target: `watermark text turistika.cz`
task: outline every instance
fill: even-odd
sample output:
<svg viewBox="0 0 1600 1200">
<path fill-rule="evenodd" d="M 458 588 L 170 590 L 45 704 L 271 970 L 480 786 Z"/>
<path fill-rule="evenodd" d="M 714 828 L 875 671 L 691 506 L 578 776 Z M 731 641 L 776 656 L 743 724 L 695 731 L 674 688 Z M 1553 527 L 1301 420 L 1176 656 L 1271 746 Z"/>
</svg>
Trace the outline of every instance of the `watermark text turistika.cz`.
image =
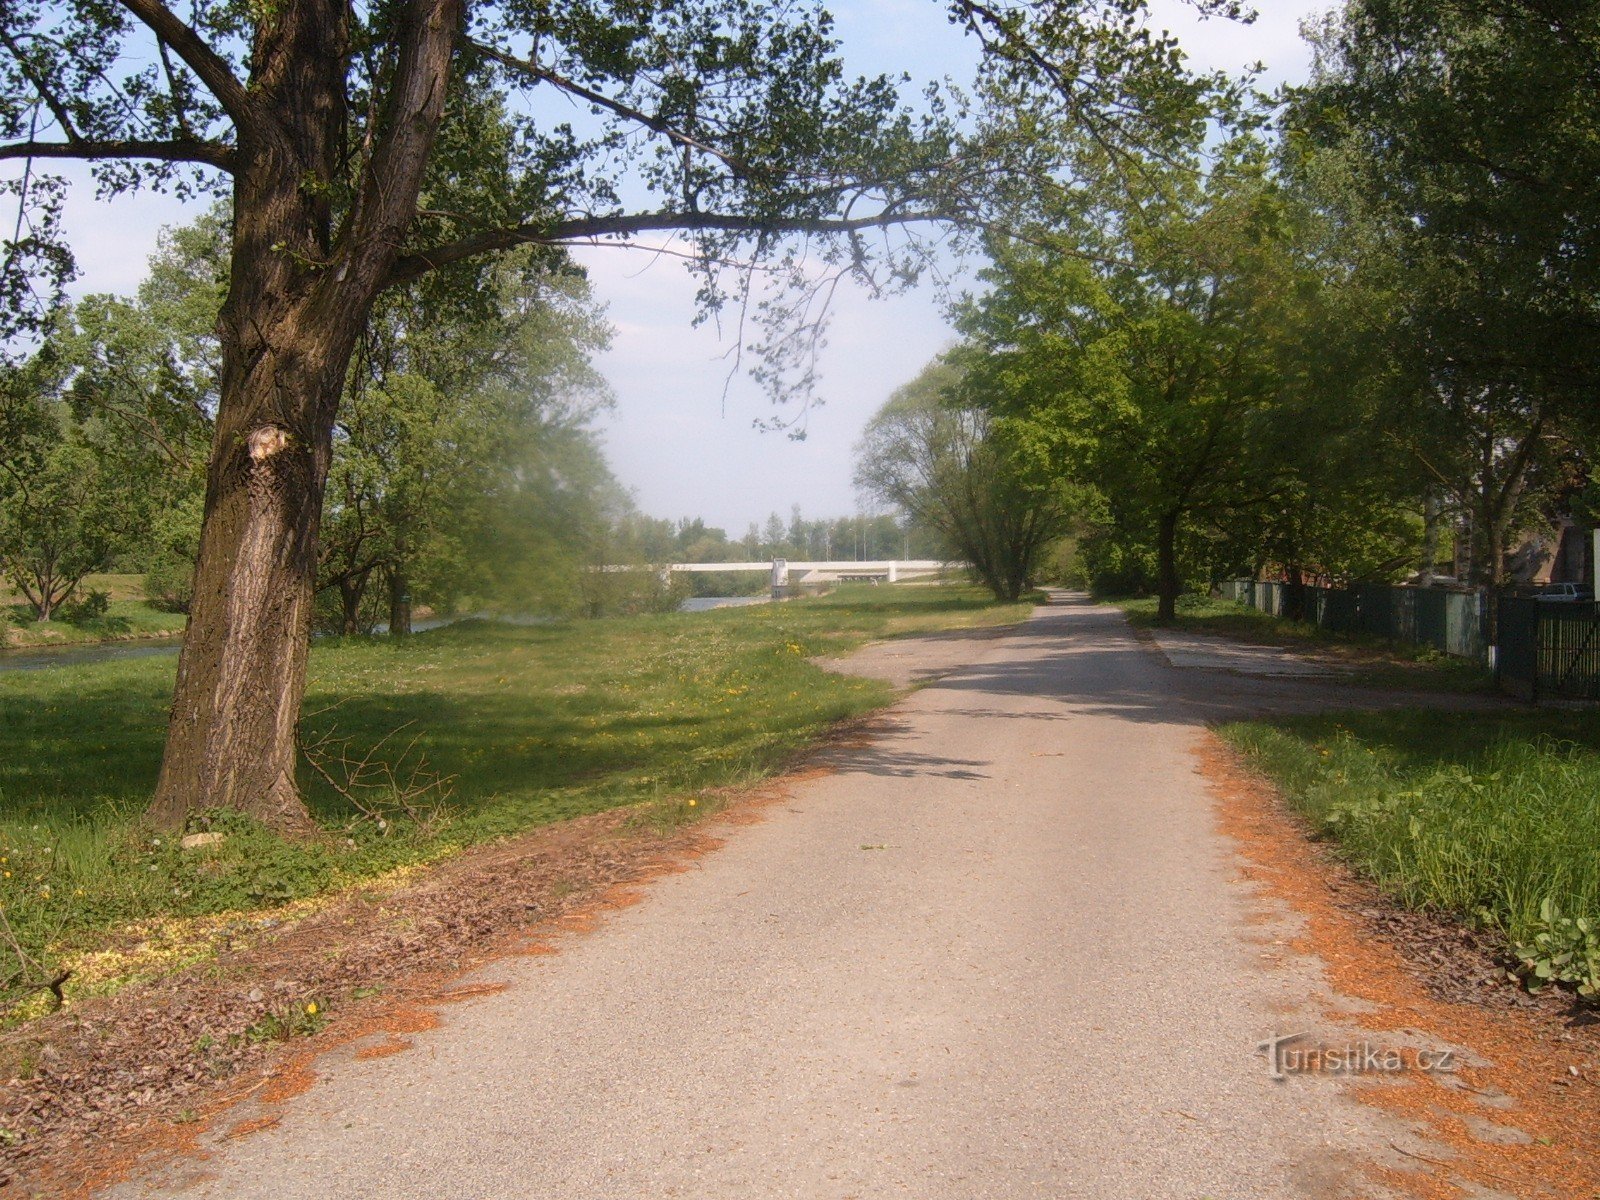
<svg viewBox="0 0 1600 1200">
<path fill-rule="evenodd" d="M 1367 1041 L 1359 1041 L 1337 1046 L 1302 1044 L 1308 1033 L 1275 1035 L 1257 1044 L 1257 1052 L 1266 1058 L 1272 1079 L 1284 1080 L 1293 1075 L 1368 1075 L 1412 1072 L 1437 1073 L 1454 1071 L 1456 1067 L 1455 1051 L 1447 1048 L 1408 1048 L 1380 1046 Z"/>
</svg>

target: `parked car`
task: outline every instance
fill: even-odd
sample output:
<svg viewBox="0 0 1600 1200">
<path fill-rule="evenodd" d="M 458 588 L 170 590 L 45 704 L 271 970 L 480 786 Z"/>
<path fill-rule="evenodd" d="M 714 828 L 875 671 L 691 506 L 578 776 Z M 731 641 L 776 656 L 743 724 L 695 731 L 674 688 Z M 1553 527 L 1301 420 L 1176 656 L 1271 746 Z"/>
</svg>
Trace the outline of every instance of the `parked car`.
<svg viewBox="0 0 1600 1200">
<path fill-rule="evenodd" d="M 1567 582 L 1550 584 L 1543 588 L 1536 597 L 1537 601 L 1552 603 L 1569 603 L 1590 602 L 1594 601 L 1594 593 L 1591 588 L 1583 584 Z"/>
</svg>

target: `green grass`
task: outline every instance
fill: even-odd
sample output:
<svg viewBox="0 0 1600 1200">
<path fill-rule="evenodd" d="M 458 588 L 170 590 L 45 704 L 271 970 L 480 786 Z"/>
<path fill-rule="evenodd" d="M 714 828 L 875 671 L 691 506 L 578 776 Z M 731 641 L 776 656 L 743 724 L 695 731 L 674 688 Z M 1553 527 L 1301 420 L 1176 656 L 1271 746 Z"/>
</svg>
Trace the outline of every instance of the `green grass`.
<svg viewBox="0 0 1600 1200">
<path fill-rule="evenodd" d="M 1322 640 L 1320 630 L 1313 626 L 1281 620 L 1253 608 L 1220 598 L 1186 594 L 1178 598 L 1176 617 L 1171 627 L 1193 631 L 1229 636 L 1271 644 L 1292 645 L 1313 644 Z M 1122 609 L 1132 625 L 1147 628 L 1158 626 L 1156 597 L 1108 597 L 1106 601 Z"/>
<path fill-rule="evenodd" d="M 0 771 L 0 906 L 23 947 L 40 959 L 66 960 L 118 924 L 152 918 L 191 917 L 288 902 L 538 824 L 657 799 L 672 812 L 684 796 L 753 779 L 774 769 L 835 722 L 886 703 L 891 693 L 882 683 L 825 673 L 804 660 L 880 637 L 1017 620 L 1027 605 L 997 606 L 974 589 L 955 587 L 857 587 L 818 599 L 710 612 L 520 627 L 473 621 L 404 640 L 356 639 L 313 647 L 305 724 L 309 736 L 330 733 L 364 749 L 404 726 L 382 753 L 394 758 L 414 734 L 432 769 L 456 778 L 445 819 L 425 828 L 400 820 L 385 833 L 307 770 L 301 779 L 315 817 L 335 835 L 310 844 L 289 844 L 242 820 L 222 820 L 223 843 L 193 852 L 140 830 L 137 818 L 155 783 L 170 695 L 173 659 L 138 659 L 0 674 L 0 725 L 7 733 Z"/>
<path fill-rule="evenodd" d="M 94 591 L 104 592 L 111 600 L 105 616 L 72 621 L 59 617 L 49 622 L 38 623 L 19 595 L 0 585 L 0 647 L 25 648 L 87 644 L 105 641 L 174 636 L 182 633 L 186 619 L 182 613 L 162 612 L 150 606 L 143 598 L 142 576 L 121 574 L 89 575 L 79 586 L 76 595 L 82 597 Z"/>
<path fill-rule="evenodd" d="M 1227 726 L 1221 732 L 1272 778 L 1319 831 L 1336 840 L 1343 856 L 1405 906 L 1448 913 L 1499 932 L 1509 947 L 1530 944 L 1551 928 L 1554 913 L 1569 919 L 1600 920 L 1600 717 L 1590 713 L 1471 713 L 1410 710 L 1298 718 Z"/>
<path fill-rule="evenodd" d="M 1177 612 L 1170 628 L 1337 657 L 1355 668 L 1344 680 L 1356 686 L 1426 691 L 1480 692 L 1495 689 L 1492 674 L 1476 663 L 1454 658 L 1427 646 L 1354 634 L 1335 633 L 1306 622 L 1289 621 L 1227 599 L 1189 594 L 1179 598 Z M 1158 627 L 1156 598 L 1106 598 L 1126 613 L 1130 624 L 1140 628 Z"/>
</svg>

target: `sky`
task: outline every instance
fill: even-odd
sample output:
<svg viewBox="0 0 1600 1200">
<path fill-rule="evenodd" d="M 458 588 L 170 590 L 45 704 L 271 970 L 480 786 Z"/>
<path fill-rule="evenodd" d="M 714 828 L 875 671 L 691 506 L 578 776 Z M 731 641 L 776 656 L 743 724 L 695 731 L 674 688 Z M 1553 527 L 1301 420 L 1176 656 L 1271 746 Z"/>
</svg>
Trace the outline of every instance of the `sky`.
<svg viewBox="0 0 1600 1200">
<path fill-rule="evenodd" d="M 769 399 L 748 379 L 728 380 L 729 330 L 692 325 L 696 284 L 676 259 L 598 246 L 576 251 L 615 330 L 611 347 L 597 362 L 614 389 L 616 406 L 598 422 L 612 470 L 648 515 L 667 518 L 700 517 L 738 537 L 748 525 L 797 505 L 810 518 L 840 516 L 873 509 L 852 488 L 853 447 L 867 421 L 897 387 L 907 382 L 954 339 L 932 286 L 885 299 L 870 299 L 863 289 L 846 286 L 836 296 L 828 341 L 821 357 L 820 405 L 808 413 L 803 441 L 755 427 L 776 415 Z M 852 73 L 908 72 L 914 79 L 970 75 L 971 44 L 945 22 L 935 0 L 835 0 L 834 9 L 847 66 Z M 1309 70 L 1309 52 L 1297 33 L 1302 19 L 1325 10 L 1329 0 L 1255 0 L 1259 18 L 1251 25 L 1200 19 L 1180 0 L 1150 0 L 1154 23 L 1176 31 L 1193 64 L 1204 69 L 1235 70 L 1260 61 L 1268 84 L 1299 81 Z M 192 215 L 169 196 L 134 195 L 96 202 L 90 186 L 79 186 L 69 203 L 68 225 L 83 273 L 73 292 L 132 292 L 142 278 L 159 229 Z"/>
</svg>

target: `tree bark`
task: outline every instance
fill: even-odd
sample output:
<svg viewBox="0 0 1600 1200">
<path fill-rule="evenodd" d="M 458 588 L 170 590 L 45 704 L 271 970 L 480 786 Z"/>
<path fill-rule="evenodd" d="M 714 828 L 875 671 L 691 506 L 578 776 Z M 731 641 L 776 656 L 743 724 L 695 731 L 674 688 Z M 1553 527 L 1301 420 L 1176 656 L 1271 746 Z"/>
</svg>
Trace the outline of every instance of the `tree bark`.
<svg viewBox="0 0 1600 1200">
<path fill-rule="evenodd" d="M 1158 522 L 1157 541 L 1157 570 L 1158 601 L 1157 620 L 1162 623 L 1170 623 L 1175 619 L 1176 601 L 1182 587 L 1176 560 L 1176 536 L 1179 513 L 1168 512 L 1161 515 Z"/>
<path fill-rule="evenodd" d="M 390 594 L 389 599 L 389 636 L 394 637 L 408 637 L 412 632 L 412 620 L 411 599 L 408 579 L 402 567 L 397 566 L 390 568 L 389 575 Z"/>
<path fill-rule="evenodd" d="M 218 323 L 222 354 L 221 390 L 189 624 L 182 652 L 164 759 L 149 817 L 159 827 L 179 829 L 194 810 L 217 807 L 241 810 L 286 833 L 308 833 L 315 828 L 296 787 L 296 727 L 305 684 L 317 560 L 316 541 L 338 403 L 355 343 L 410 224 L 447 89 L 453 43 L 461 22 L 460 0 L 410 0 L 398 30 L 396 67 L 382 133 L 365 166 L 359 192 L 335 246 L 331 203 L 346 147 L 348 10 L 344 0 L 285 0 L 260 24 L 253 50 L 248 119 L 240 123 L 234 189 L 234 244 L 228 296 Z"/>
<path fill-rule="evenodd" d="M 1434 580 L 1434 569 L 1438 555 L 1439 535 L 1441 516 L 1441 506 L 1435 494 L 1430 490 L 1424 497 L 1424 532 L 1420 557 L 1418 585 L 1423 588 L 1432 587 Z"/>
<path fill-rule="evenodd" d="M 296 728 L 308 654 L 316 562 L 315 542 L 331 444 L 319 418 L 327 406 L 325 373 L 270 353 L 237 393 L 227 429 L 220 422 L 208 480 L 208 492 L 187 635 L 181 654 L 167 746 L 151 816 L 161 827 L 180 827 L 190 809 L 205 807 L 237 808 L 286 831 L 311 827 L 295 783 Z"/>
</svg>

